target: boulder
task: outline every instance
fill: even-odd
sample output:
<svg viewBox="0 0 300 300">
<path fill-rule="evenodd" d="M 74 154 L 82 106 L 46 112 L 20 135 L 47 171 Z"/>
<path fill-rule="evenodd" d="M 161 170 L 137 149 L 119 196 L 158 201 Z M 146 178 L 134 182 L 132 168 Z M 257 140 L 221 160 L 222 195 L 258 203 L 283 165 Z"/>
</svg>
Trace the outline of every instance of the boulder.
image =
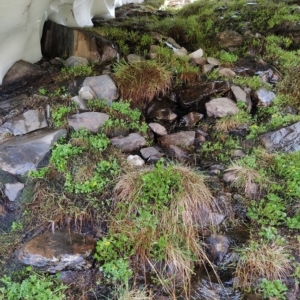
<svg viewBox="0 0 300 300">
<path fill-rule="evenodd" d="M 258 90 L 257 90 L 255 94 L 258 100 L 258 106 L 267 107 L 271 105 L 273 101 L 276 97 L 276 96 L 273 92 L 266 90 L 268 89 L 262 88 Z"/>
<path fill-rule="evenodd" d="M 154 133 L 155 133 L 160 136 L 166 135 L 167 133 L 167 131 L 165 127 L 158 123 L 149 123 L 148 125 Z"/>
<path fill-rule="evenodd" d="M 30 170 L 35 170 L 37 166 L 41 163 L 49 151 L 51 147 L 60 137 L 66 136 L 67 132 L 65 129 L 53 130 L 45 130 L 45 129 L 22 136 L 18 136 L 11 139 L 7 141 L 0 145 L 0 169 L 1 169 L 15 175 L 22 175 L 26 173 Z"/>
<path fill-rule="evenodd" d="M 286 152 L 299 151 L 300 149 L 300 122 L 298 122 L 294 124 L 284 128 L 271 132 L 270 132 L 260 135 L 259 139 L 260 141 L 267 150 L 267 151 L 271 152 L 276 151 L 282 151 Z"/>
<path fill-rule="evenodd" d="M 35 236 L 23 246 L 17 253 L 17 257 L 21 263 L 37 267 L 51 273 L 55 273 L 64 270 L 80 270 L 90 268 L 92 263 L 87 259 L 92 253 L 95 247 L 95 240 L 86 236 L 82 236 L 78 234 L 57 231 L 53 234 L 48 232 L 44 234 Z"/>
<path fill-rule="evenodd" d="M 141 154 L 143 158 L 147 160 L 148 159 L 151 157 L 161 157 L 165 154 L 159 152 L 155 147 L 145 147 L 147 148 L 142 148 L 140 151 Z"/>
</svg>

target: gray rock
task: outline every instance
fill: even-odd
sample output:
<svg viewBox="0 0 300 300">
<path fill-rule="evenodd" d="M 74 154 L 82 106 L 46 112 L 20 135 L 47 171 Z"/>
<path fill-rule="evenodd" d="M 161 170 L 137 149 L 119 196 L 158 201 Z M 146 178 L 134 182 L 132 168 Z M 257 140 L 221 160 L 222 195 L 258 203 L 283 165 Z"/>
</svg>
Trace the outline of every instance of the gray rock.
<svg viewBox="0 0 300 300">
<path fill-rule="evenodd" d="M 219 74 L 225 77 L 232 78 L 236 76 L 236 73 L 232 70 L 229 68 L 222 68 L 219 70 Z"/>
<path fill-rule="evenodd" d="M 97 97 L 95 93 L 91 88 L 90 86 L 83 86 L 79 91 L 79 97 L 83 99 L 83 100 L 87 100 L 96 99 Z"/>
<path fill-rule="evenodd" d="M 179 48 L 181 49 L 174 49 L 173 52 L 175 55 L 182 57 L 182 56 L 186 56 L 188 52 L 184 47 Z"/>
<path fill-rule="evenodd" d="M 269 91 L 264 88 L 260 88 L 262 89 L 257 90 L 255 94 L 256 94 L 257 97 L 259 102 L 258 101 L 258 106 L 260 106 L 267 107 L 271 105 L 273 101 L 276 97 L 276 96 L 273 92 Z"/>
<path fill-rule="evenodd" d="M 101 75 L 100 76 L 88 77 L 84 80 L 83 85 L 84 86 L 90 86 L 91 88 L 95 93 L 98 98 L 107 100 L 108 104 L 111 105 L 113 101 L 114 100 L 118 99 L 119 95 L 116 85 L 109 75 Z"/>
<path fill-rule="evenodd" d="M 232 115 L 237 114 L 239 110 L 235 102 L 232 100 L 228 98 L 216 98 L 211 100 L 205 104 L 207 112 L 208 117 L 224 117 L 228 115 Z"/>
<path fill-rule="evenodd" d="M 91 267 L 91 263 L 87 259 L 89 255 L 93 252 L 95 245 L 94 239 L 74 233 L 70 234 L 66 232 L 56 232 L 53 234 L 48 232 L 44 234 L 36 236 L 24 245 L 17 253 L 17 257 L 21 263 L 37 267 L 42 269 L 48 272 L 53 273 L 68 269 L 75 270 L 81 270 Z"/>
<path fill-rule="evenodd" d="M 193 131 L 182 131 L 180 132 L 174 133 L 169 135 L 165 135 L 161 137 L 158 138 L 159 142 L 163 145 L 162 146 L 168 147 L 166 146 L 174 145 L 180 147 L 189 147 L 193 145 L 194 144 L 195 136 L 195 132 Z"/>
<path fill-rule="evenodd" d="M 235 48 L 241 46 L 243 43 L 244 39 L 242 35 L 235 31 L 229 30 L 228 30 L 218 33 L 217 38 L 220 46 L 224 48 Z"/>
<path fill-rule="evenodd" d="M 29 110 L 17 117 L 4 123 L 0 128 L 0 133 L 3 132 L 10 132 L 14 135 L 19 135 L 26 134 L 35 130 L 44 128 L 48 126 L 45 116 L 45 112 L 43 108 L 39 108 L 41 109 L 33 110 Z"/>
<path fill-rule="evenodd" d="M 160 136 L 166 135 L 167 133 L 167 131 L 165 127 L 158 123 L 149 123 L 148 125 L 154 133 L 155 133 Z"/>
<path fill-rule="evenodd" d="M 147 160 L 148 159 L 153 156 L 160 157 L 161 157 L 164 155 L 158 151 L 155 147 L 145 147 L 147 148 L 142 148 L 140 151 L 141 154 L 143 158 Z"/>
<path fill-rule="evenodd" d="M 101 127 L 109 118 L 109 117 L 106 113 L 92 112 L 86 112 L 84 113 L 72 115 L 68 120 L 68 125 L 75 129 L 73 130 L 78 130 L 82 128 L 86 129 L 92 132 L 98 132 L 100 126 Z"/>
<path fill-rule="evenodd" d="M 190 153 L 187 151 L 177 146 L 173 145 L 169 145 L 167 148 L 167 154 L 173 158 L 174 158 L 182 162 L 183 162 L 189 159 L 190 157 Z"/>
<path fill-rule="evenodd" d="M 145 162 L 140 156 L 136 155 L 129 155 L 127 158 L 127 162 L 131 165 L 133 166 L 140 167 L 144 165 L 145 163 Z"/>
<path fill-rule="evenodd" d="M 144 137 L 137 133 L 132 133 L 125 137 L 115 137 L 110 140 L 113 146 L 122 149 L 123 152 L 131 152 L 135 150 L 137 150 L 146 145 L 146 141 Z"/>
<path fill-rule="evenodd" d="M 22 136 L 15 137 L 3 143 L 0 147 L 0 169 L 8 172 L 12 174 L 21 175 L 25 174 L 30 170 L 35 170 L 38 165 L 44 158 L 49 151 L 50 147 L 62 136 L 66 136 L 67 132 L 64 128 L 59 130 L 42 130 Z"/>
<path fill-rule="evenodd" d="M 214 65 L 215 66 L 219 66 L 221 64 L 220 60 L 213 57 L 208 57 L 207 60 L 208 64 Z"/>
<path fill-rule="evenodd" d="M 68 58 L 65 63 L 67 67 L 84 66 L 85 66 L 89 65 L 89 61 L 85 58 L 77 56 L 72 56 Z"/>
<path fill-rule="evenodd" d="M 74 97 L 70 99 L 72 100 L 72 101 L 78 105 L 79 109 L 83 110 L 87 110 L 87 107 L 85 102 L 81 97 L 77 96 Z"/>
<path fill-rule="evenodd" d="M 261 135 L 259 138 L 260 141 L 263 145 L 269 152 L 276 151 L 282 151 L 286 152 L 299 151 L 300 149 L 300 122 L 298 122 L 294 124 L 284 128 L 271 132 L 266 133 Z"/>
<path fill-rule="evenodd" d="M 241 87 L 237 86 L 231 86 L 231 90 L 233 93 L 235 97 L 236 101 L 248 102 L 247 101 L 247 95 L 246 93 Z"/>
<path fill-rule="evenodd" d="M 4 193 L 10 201 L 15 201 L 20 195 L 24 187 L 24 184 L 19 182 L 15 183 L 7 183 L 4 185 L 5 189 L 4 188 Z"/>
</svg>

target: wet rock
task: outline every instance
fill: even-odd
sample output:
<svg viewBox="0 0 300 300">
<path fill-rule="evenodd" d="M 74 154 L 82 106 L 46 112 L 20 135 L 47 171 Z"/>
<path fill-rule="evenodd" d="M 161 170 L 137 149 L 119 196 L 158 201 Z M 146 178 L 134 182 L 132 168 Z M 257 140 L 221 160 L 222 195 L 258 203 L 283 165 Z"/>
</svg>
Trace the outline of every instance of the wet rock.
<svg viewBox="0 0 300 300">
<path fill-rule="evenodd" d="M 159 152 L 155 147 L 145 147 L 147 148 L 142 148 L 140 151 L 141 154 L 143 158 L 147 160 L 148 159 L 151 157 L 161 157 L 165 154 Z"/>
<path fill-rule="evenodd" d="M 235 102 L 232 100 L 228 98 L 216 98 L 211 100 L 205 104 L 207 112 L 208 117 L 224 117 L 228 115 L 232 115 L 237 114 L 239 110 Z"/>
<path fill-rule="evenodd" d="M 230 240 L 228 237 L 221 235 L 211 235 L 211 236 L 205 239 L 206 244 L 208 247 L 208 255 L 213 262 L 213 263 L 217 264 L 223 261 L 224 257 L 227 255 L 230 245 Z"/>
<path fill-rule="evenodd" d="M 91 88 L 90 86 L 83 86 L 79 91 L 79 97 L 83 99 L 83 100 L 87 100 L 96 99 L 97 97 L 95 93 Z"/>
<path fill-rule="evenodd" d="M 0 101 L 0 125 L 1 125 L 6 121 L 21 114 L 24 106 L 25 101 L 28 97 L 24 94 L 21 95 L 13 98 L 11 98 L 3 101 Z M 1 100 L 1 96 L 0 95 L 0 100 Z"/>
<path fill-rule="evenodd" d="M 204 84 L 197 85 L 183 89 L 181 89 L 178 93 L 179 101 L 180 105 L 184 108 L 194 108 L 198 110 L 198 107 L 202 105 L 203 101 L 204 100 L 210 97 L 221 93 L 225 93 L 226 91 L 230 90 L 230 85 L 228 82 L 224 81 L 213 81 L 215 82 L 211 82 Z"/>
<path fill-rule="evenodd" d="M 217 34 L 217 38 L 220 46 L 223 48 L 236 48 L 242 45 L 244 40 L 243 36 L 237 32 L 232 30 L 226 30 Z"/>
<path fill-rule="evenodd" d="M 45 116 L 45 112 L 43 108 L 40 108 L 36 110 L 29 110 L 17 117 L 4 123 L 0 128 L 0 133 L 9 132 L 13 134 L 14 135 L 19 135 L 26 134 L 35 130 L 44 128 L 48 126 Z"/>
<path fill-rule="evenodd" d="M 75 270 L 80 270 L 88 268 L 92 265 L 87 259 L 94 249 L 95 245 L 94 239 L 77 234 L 64 232 L 55 232 L 54 234 L 48 233 L 36 236 L 24 245 L 17 253 L 17 257 L 22 263 L 40 268 L 51 273 L 53 273 L 68 269 Z"/>
<path fill-rule="evenodd" d="M 191 127 L 195 126 L 204 116 L 205 115 L 195 112 L 190 112 L 190 113 L 182 117 L 182 118 L 179 123 L 181 125 L 179 126 Z"/>
<path fill-rule="evenodd" d="M 185 147 L 189 147 L 193 145 L 194 144 L 195 136 L 195 132 L 193 131 L 182 131 L 180 132 L 179 132 L 163 136 L 158 138 L 158 140 L 161 144 L 161 145 L 166 147 L 172 145 L 174 145 L 180 147 L 180 146 Z"/>
<path fill-rule="evenodd" d="M 14 83 L 18 83 L 24 79 L 29 79 L 31 80 L 39 77 L 46 73 L 40 67 L 34 64 L 21 60 L 14 63 L 14 64 L 8 71 L 5 76 L 3 80 L 3 85 L 6 85 Z"/>
<path fill-rule="evenodd" d="M 86 112 L 84 113 L 72 115 L 69 119 L 68 117 L 68 123 L 74 130 L 78 130 L 82 128 L 86 129 L 92 132 L 98 132 L 100 126 L 101 127 L 109 118 L 109 117 L 106 113 L 92 112 Z"/>
<path fill-rule="evenodd" d="M 4 193 L 9 200 L 11 201 L 15 201 L 20 195 L 24 187 L 24 184 L 19 182 L 15 183 L 6 183 L 4 186 Z"/>
<path fill-rule="evenodd" d="M 212 57 L 208 57 L 207 59 L 207 63 L 214 66 L 217 66 L 221 64 L 220 60 Z"/>
<path fill-rule="evenodd" d="M 225 77 L 232 78 L 236 76 L 236 73 L 232 70 L 229 68 L 222 68 L 219 70 L 219 74 Z"/>
<path fill-rule="evenodd" d="M 167 154 L 173 158 L 174 158 L 182 162 L 183 162 L 189 159 L 190 157 L 190 153 L 187 151 L 177 146 L 173 145 L 169 145 L 166 150 L 167 150 Z"/>
<path fill-rule="evenodd" d="M 160 136 L 166 135 L 167 133 L 167 131 L 165 127 L 158 123 L 149 123 L 148 125 L 154 133 L 155 133 Z"/>
<path fill-rule="evenodd" d="M 100 75 L 100 76 L 88 77 L 84 80 L 83 85 L 84 86 L 89 86 L 95 93 L 97 97 L 98 98 L 107 100 L 108 104 L 110 104 L 111 105 L 113 100 L 116 100 L 119 96 L 118 90 L 114 82 L 109 75 Z"/>
<path fill-rule="evenodd" d="M 110 140 L 113 146 L 114 146 L 121 149 L 124 152 L 131 152 L 137 150 L 146 145 L 146 140 L 139 134 L 135 133 L 131 133 L 126 137 L 115 137 Z"/>
<path fill-rule="evenodd" d="M 81 66 L 85 66 L 89 65 L 89 61 L 86 58 L 78 56 L 70 56 L 65 62 L 66 66 L 69 67 Z"/>
<path fill-rule="evenodd" d="M 127 162 L 131 165 L 133 166 L 140 167 L 144 165 L 145 163 L 145 162 L 140 156 L 136 155 L 129 155 L 127 158 Z"/>
<path fill-rule="evenodd" d="M 50 147 L 62 136 L 66 136 L 67 132 L 64 128 L 59 130 L 42 130 L 22 136 L 15 137 L 3 143 L 0 147 L 0 169 L 8 172 L 12 174 L 22 175 L 31 170 L 35 170 L 38 165 L 44 158 L 49 151 Z"/>
<path fill-rule="evenodd" d="M 209 64 L 205 64 L 202 66 L 202 70 L 203 74 L 206 74 L 212 71 L 215 67 L 215 65 Z"/>
<path fill-rule="evenodd" d="M 247 95 L 246 93 L 241 87 L 237 86 L 231 86 L 231 90 L 233 93 L 236 100 L 237 101 L 247 102 Z"/>
<path fill-rule="evenodd" d="M 196 61 L 201 58 L 203 57 L 204 52 L 201 48 L 193 52 L 188 55 L 190 59 L 194 59 L 192 60 Z"/>
<path fill-rule="evenodd" d="M 258 100 L 258 106 L 260 106 L 267 107 L 271 105 L 273 101 L 276 97 L 276 96 L 273 92 L 269 91 L 264 88 L 260 88 L 262 89 L 257 90 L 255 94 Z"/>
<path fill-rule="evenodd" d="M 284 128 L 271 132 L 266 133 L 261 135 L 259 138 L 260 141 L 263 145 L 269 152 L 276 151 L 282 151 L 286 152 L 299 151 L 300 149 L 300 122 L 298 122 L 294 124 Z"/>
<path fill-rule="evenodd" d="M 70 99 L 72 100 L 72 101 L 78 105 L 79 109 L 83 110 L 87 110 L 87 107 L 85 102 L 81 97 L 77 96 L 74 97 Z"/>
</svg>

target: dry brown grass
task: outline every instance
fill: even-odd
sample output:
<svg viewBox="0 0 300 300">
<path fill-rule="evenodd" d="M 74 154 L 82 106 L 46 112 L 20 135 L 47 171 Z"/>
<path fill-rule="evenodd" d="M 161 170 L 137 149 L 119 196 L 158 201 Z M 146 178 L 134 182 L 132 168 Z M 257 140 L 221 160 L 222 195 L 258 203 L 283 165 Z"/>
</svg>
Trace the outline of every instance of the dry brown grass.
<svg viewBox="0 0 300 300">
<path fill-rule="evenodd" d="M 237 279 L 235 283 L 235 287 L 240 287 L 244 289 L 251 287 L 258 283 L 259 279 L 265 278 L 268 280 L 282 280 L 286 278 L 290 273 L 292 269 L 291 262 L 288 251 L 287 251 L 286 247 L 277 245 L 275 243 L 269 244 L 260 244 L 253 242 L 247 247 L 244 247 L 239 250 L 240 256 L 237 266 L 236 271 L 236 275 Z"/>
<path fill-rule="evenodd" d="M 140 61 L 129 64 L 124 62 L 116 65 L 115 70 L 115 78 L 123 99 L 127 99 L 132 101 L 133 105 L 139 107 L 143 107 L 152 100 L 155 96 L 162 95 L 166 94 L 171 87 L 172 83 L 172 76 L 170 72 L 164 68 L 164 66 L 159 64 L 154 61 Z"/>
<path fill-rule="evenodd" d="M 217 120 L 215 125 L 215 129 L 218 131 L 225 132 L 229 132 L 236 129 L 242 129 L 247 128 L 250 123 L 251 123 L 251 119 L 250 114 L 244 111 L 239 111 L 236 115 L 228 116 L 222 118 Z"/>
</svg>

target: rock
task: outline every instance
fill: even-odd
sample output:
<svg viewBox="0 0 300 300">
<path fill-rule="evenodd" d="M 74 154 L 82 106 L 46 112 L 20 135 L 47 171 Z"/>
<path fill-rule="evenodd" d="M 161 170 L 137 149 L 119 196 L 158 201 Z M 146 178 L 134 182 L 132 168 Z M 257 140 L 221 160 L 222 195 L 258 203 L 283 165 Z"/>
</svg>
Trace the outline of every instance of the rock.
<svg viewBox="0 0 300 300">
<path fill-rule="evenodd" d="M 173 39 L 174 38 L 168 37 L 166 41 L 166 43 L 167 45 L 172 47 L 173 48 L 179 49 L 183 48 Z"/>
<path fill-rule="evenodd" d="M 158 120 L 172 122 L 177 118 L 177 115 L 169 108 L 161 108 L 163 109 L 159 109 L 154 112 L 152 112 L 153 117 Z"/>
<path fill-rule="evenodd" d="M 237 32 L 232 30 L 227 30 L 217 34 L 217 38 L 220 46 L 224 48 L 234 48 L 238 47 L 242 45 L 244 40 L 243 36 Z"/>
<path fill-rule="evenodd" d="M 205 239 L 206 244 L 208 247 L 208 255 L 211 261 L 215 264 L 221 263 L 228 252 L 230 244 L 230 240 L 228 237 L 221 235 L 216 235 L 214 234 L 209 237 Z"/>
<path fill-rule="evenodd" d="M 127 59 L 128 63 L 131 63 L 140 61 L 144 61 L 146 59 L 138 55 L 134 54 L 129 54 L 128 56 L 127 54 Z"/>
<path fill-rule="evenodd" d="M 35 170 L 38 165 L 44 158 L 49 151 L 51 146 L 61 137 L 66 136 L 67 132 L 64 128 L 59 130 L 41 130 L 22 136 L 15 137 L 3 143 L 0 147 L 0 169 L 8 172 L 12 174 L 21 175 L 25 174 L 30 170 Z"/>
<path fill-rule="evenodd" d="M 101 75 L 100 76 L 88 77 L 84 80 L 83 85 L 84 86 L 89 86 L 95 93 L 97 97 L 98 98 L 107 100 L 108 104 L 111 105 L 113 100 L 116 100 L 119 96 L 118 90 L 114 82 L 109 75 Z"/>
<path fill-rule="evenodd" d="M 201 58 L 203 57 L 204 52 L 201 48 L 193 52 L 188 55 L 190 59 L 194 59 L 192 60 L 196 61 Z"/>
<path fill-rule="evenodd" d="M 182 48 L 178 49 L 174 49 L 173 52 L 175 55 L 182 57 L 182 56 L 186 56 L 188 52 L 187 51 L 183 46 Z"/>
<path fill-rule="evenodd" d="M 205 106 L 207 111 L 207 115 L 210 117 L 224 117 L 228 115 L 232 115 L 237 114 L 239 110 L 235 102 L 232 100 L 228 98 L 215 98 L 206 103 Z"/>
<path fill-rule="evenodd" d="M 24 184 L 19 182 L 15 183 L 7 183 L 4 185 L 5 189 L 4 188 L 4 193 L 9 200 L 11 201 L 15 201 L 20 195 L 24 187 Z"/>
<path fill-rule="evenodd" d="M 234 149 L 236 150 L 232 150 L 231 153 L 231 157 L 235 159 L 239 159 L 245 156 L 246 155 L 243 151 L 239 149 Z"/>
<path fill-rule="evenodd" d="M 229 68 L 222 68 L 220 69 L 219 70 L 219 74 L 225 77 L 232 78 L 236 76 L 236 73 L 234 71 Z"/>
<path fill-rule="evenodd" d="M 212 57 L 208 57 L 207 59 L 207 63 L 214 66 L 217 66 L 221 65 L 221 64 L 220 60 Z"/>
<path fill-rule="evenodd" d="M 153 132 L 160 136 L 166 135 L 167 133 L 167 131 L 165 127 L 158 123 L 149 123 L 148 125 Z"/>
<path fill-rule="evenodd" d="M 165 154 L 160 153 L 155 147 L 148 147 L 140 149 L 140 152 L 143 158 L 147 160 L 148 159 L 151 157 L 161 157 Z"/>
<path fill-rule="evenodd" d="M 140 156 L 136 155 L 129 155 L 127 158 L 127 162 L 131 165 L 133 166 L 140 167 L 144 165 L 145 163 L 145 162 Z"/>
<path fill-rule="evenodd" d="M 110 140 L 113 146 L 122 149 L 123 152 L 131 152 L 137 150 L 146 145 L 146 140 L 139 134 L 135 133 L 131 133 L 126 137 L 115 137 Z"/>
<path fill-rule="evenodd" d="M 55 273 L 66 269 L 77 270 L 85 269 L 91 267 L 91 262 L 87 261 L 88 256 L 92 254 L 95 246 L 95 241 L 91 238 L 77 234 L 57 231 L 53 234 L 48 232 L 34 237 L 21 248 L 17 253 L 17 257 L 21 263 L 37 267 L 51 273 Z"/>
<path fill-rule="evenodd" d="M 298 122 L 294 124 L 284 128 L 271 132 L 270 132 L 260 135 L 259 139 L 260 141 L 267 150 L 267 151 L 271 152 L 276 151 L 282 151 L 286 152 L 299 151 L 300 149 L 300 122 Z"/>
<path fill-rule="evenodd" d="M 262 89 L 257 90 L 255 94 L 258 100 L 258 106 L 267 107 L 271 105 L 273 101 L 276 97 L 276 96 L 273 92 L 269 91 L 264 88 L 260 88 Z"/>
<path fill-rule="evenodd" d="M 70 56 L 65 62 L 66 66 L 69 67 L 81 66 L 85 66 L 89 65 L 89 61 L 86 58 L 78 56 Z"/>
<path fill-rule="evenodd" d="M 206 74 L 212 71 L 215 67 L 215 65 L 209 64 L 205 64 L 202 66 L 202 70 L 203 74 Z"/>
<path fill-rule="evenodd" d="M 24 79 L 31 80 L 35 79 L 46 73 L 40 67 L 31 63 L 21 60 L 16 62 L 15 62 L 11 68 L 10 68 L 6 74 L 3 79 L 3 85 L 6 85 L 14 83 L 18 83 Z"/>
<path fill-rule="evenodd" d="M 87 110 L 88 109 L 84 100 L 80 97 L 78 96 L 74 96 L 76 97 L 71 98 L 72 101 L 78 105 L 79 109 L 83 110 Z"/>
<path fill-rule="evenodd" d="M 183 162 L 189 159 L 190 157 L 190 153 L 187 151 L 177 146 L 173 145 L 169 145 L 167 148 L 167 154 L 173 158 L 174 158 L 182 162 Z"/>
<path fill-rule="evenodd" d="M 17 135 L 27 134 L 27 133 L 40 129 L 44 128 L 48 126 L 45 116 L 45 112 L 43 108 L 39 108 L 41 109 L 33 110 L 29 110 L 17 117 L 12 120 L 10 120 L 3 124 L 0 128 L 0 133 L 7 132 L 9 132 L 16 136 Z"/>
<path fill-rule="evenodd" d="M 241 87 L 237 86 L 231 86 L 231 90 L 233 93 L 235 97 L 236 101 L 248 102 L 247 101 L 247 95 L 246 93 Z"/>
<path fill-rule="evenodd" d="M 192 127 L 196 125 L 204 116 L 203 114 L 196 112 L 190 112 L 190 113 L 182 117 L 182 118 L 179 123 L 180 125 L 181 126 Z"/>
<path fill-rule="evenodd" d="M 1 125 L 8 120 L 17 116 L 22 113 L 25 101 L 28 97 L 24 94 L 22 94 L 22 95 L 2 101 L 1 98 L 1 94 L 0 97 L 0 125 Z"/>
<path fill-rule="evenodd" d="M 194 144 L 195 136 L 195 132 L 193 131 L 183 131 L 175 133 L 171 134 L 162 136 L 158 138 L 158 140 L 162 145 L 163 146 L 168 147 L 166 146 L 174 145 L 180 147 L 180 146 L 185 147 L 189 147 L 193 145 Z"/>
<path fill-rule="evenodd" d="M 83 100 L 87 100 L 96 99 L 97 97 L 95 93 L 91 88 L 90 86 L 83 86 L 79 91 L 79 97 L 83 99 Z"/>
<path fill-rule="evenodd" d="M 200 58 L 195 58 L 193 59 L 195 63 L 201 66 L 204 66 L 207 62 L 206 58 L 202 57 Z"/>
<path fill-rule="evenodd" d="M 109 118 L 109 117 L 106 113 L 94 112 L 86 112 L 84 113 L 72 115 L 69 119 L 68 117 L 68 123 L 74 130 L 78 130 L 82 128 L 86 129 L 92 132 L 98 132 L 100 126 L 101 127 Z"/>
</svg>

